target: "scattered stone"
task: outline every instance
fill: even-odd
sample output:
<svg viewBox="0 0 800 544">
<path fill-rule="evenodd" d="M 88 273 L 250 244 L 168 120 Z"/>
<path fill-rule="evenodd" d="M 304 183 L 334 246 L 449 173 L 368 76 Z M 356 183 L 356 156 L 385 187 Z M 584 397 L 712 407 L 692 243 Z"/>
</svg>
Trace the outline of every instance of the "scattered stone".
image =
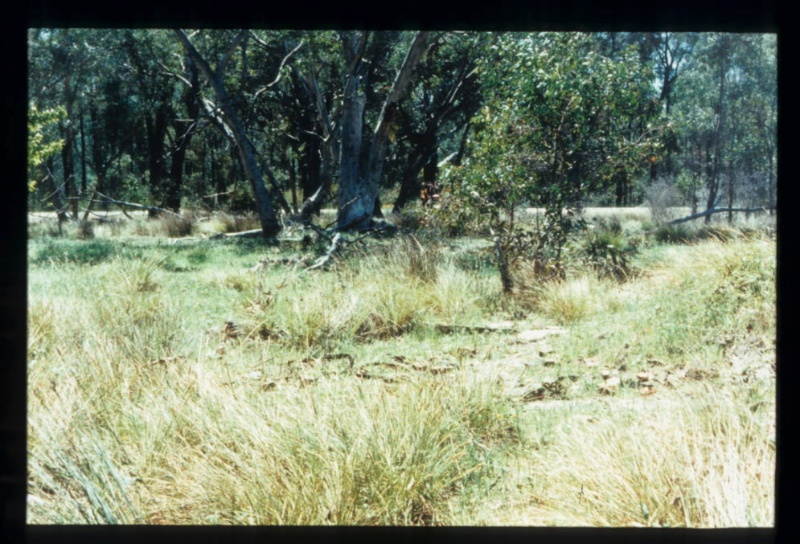
<svg viewBox="0 0 800 544">
<path fill-rule="evenodd" d="M 148 364 L 152 366 L 156 365 L 160 365 L 165 366 L 172 363 L 182 362 L 186 358 L 182 356 L 170 356 L 168 357 L 162 357 L 158 359 L 149 361 Z"/>
<path fill-rule="evenodd" d="M 261 390 L 264 391 L 269 391 L 275 389 L 277 386 L 276 382 L 272 381 L 270 381 L 261 385 Z"/>
<path fill-rule="evenodd" d="M 604 383 L 600 385 L 599 390 L 600 394 L 609 395 L 616 393 L 618 387 L 620 383 L 619 377 L 615 376 L 609 376 L 604 382 Z"/>
<path fill-rule="evenodd" d="M 566 329 L 559 327 L 547 327 L 543 329 L 521 331 L 516 336 L 517 342 L 533 342 L 541 340 L 549 336 L 556 335 L 560 335 L 565 333 Z"/>
<path fill-rule="evenodd" d="M 652 378 L 650 374 L 646 372 L 639 372 L 641 373 L 637 373 L 636 377 L 639 382 L 646 382 L 651 381 L 651 377 Z"/>
<path fill-rule="evenodd" d="M 543 360 L 543 365 L 547 367 L 550 366 L 554 366 L 557 364 L 557 360 L 552 358 L 548 358 Z"/>
<path fill-rule="evenodd" d="M 719 377 L 719 372 L 712 370 L 712 371 L 700 369 L 693 368 L 686 371 L 686 378 L 698 381 L 715 378 Z"/>
<path fill-rule="evenodd" d="M 227 320 L 221 332 L 221 341 L 224 342 L 228 340 L 238 338 L 239 334 L 238 326 L 231 320 Z"/>
<path fill-rule="evenodd" d="M 549 378 L 543 379 L 542 384 L 545 390 L 549 392 L 553 396 L 558 397 L 562 397 L 566 396 L 567 390 L 565 383 L 566 378 L 564 376 L 560 376 L 556 378 Z"/>
<path fill-rule="evenodd" d="M 655 389 L 654 384 L 650 383 L 649 384 L 645 384 L 640 390 L 640 395 L 642 396 L 646 396 L 651 395 L 655 393 Z"/>
<path fill-rule="evenodd" d="M 552 347 L 547 344 L 542 344 L 540 347 L 539 351 L 539 355 L 540 357 L 544 357 L 550 354 L 554 351 Z"/>
<path fill-rule="evenodd" d="M 540 400 L 544 399 L 546 391 L 541 385 L 536 385 L 526 391 L 520 396 L 520 400 L 524 402 L 528 402 Z"/>
<path fill-rule="evenodd" d="M 593 358 L 579 358 L 579 362 L 583 363 L 585 366 L 590 367 L 596 367 L 600 364 L 598 360 Z"/>
<path fill-rule="evenodd" d="M 309 375 L 300 375 L 299 379 L 302 385 L 310 385 L 316 382 L 318 379 L 317 377 Z"/>
</svg>

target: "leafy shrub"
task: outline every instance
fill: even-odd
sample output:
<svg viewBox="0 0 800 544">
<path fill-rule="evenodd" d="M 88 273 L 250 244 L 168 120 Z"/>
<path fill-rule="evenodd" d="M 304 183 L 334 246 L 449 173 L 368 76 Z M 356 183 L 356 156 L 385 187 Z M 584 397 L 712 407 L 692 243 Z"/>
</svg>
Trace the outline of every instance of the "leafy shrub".
<svg viewBox="0 0 800 544">
<path fill-rule="evenodd" d="M 678 224 L 674 225 L 668 224 L 663 224 L 656 227 L 653 232 L 653 236 L 658 243 L 686 243 L 692 241 L 695 237 L 693 230 L 688 226 L 684 224 Z"/>
<path fill-rule="evenodd" d="M 633 271 L 630 258 L 638 251 L 638 246 L 634 239 L 628 239 L 617 221 L 604 229 L 589 229 L 579 244 L 579 255 L 584 264 L 596 271 L 599 277 L 621 280 L 628 278 Z"/>
</svg>

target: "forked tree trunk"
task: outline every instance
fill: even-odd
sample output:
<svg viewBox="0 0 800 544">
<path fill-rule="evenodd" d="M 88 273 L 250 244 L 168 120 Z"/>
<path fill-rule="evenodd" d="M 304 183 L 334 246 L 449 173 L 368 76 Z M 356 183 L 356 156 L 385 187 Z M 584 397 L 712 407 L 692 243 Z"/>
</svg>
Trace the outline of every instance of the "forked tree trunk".
<svg viewBox="0 0 800 544">
<path fill-rule="evenodd" d="M 209 81 L 214 91 L 225 127 L 230 131 L 230 135 L 236 146 L 242 166 L 251 184 L 264 237 L 274 237 L 280 232 L 281 228 L 269 194 L 265 186 L 261 170 L 256 159 L 254 146 L 247 136 L 222 82 L 222 74 L 212 70 L 206 61 L 195 48 L 184 31 L 176 28 L 175 33 L 187 52 L 200 70 Z"/>
<path fill-rule="evenodd" d="M 376 127 L 369 141 L 363 142 L 363 117 L 366 100 L 364 78 L 366 70 L 362 56 L 367 35 L 363 34 L 357 43 L 345 45 L 348 63 L 352 68 L 345 86 L 344 101 L 341 123 L 340 180 L 337 223 L 339 229 L 366 229 L 371 225 L 378 198 L 379 185 L 388 144 L 390 128 L 397 112 L 398 103 L 406 91 L 414 70 L 424 52 L 428 36 L 428 32 L 417 32 L 403 63 L 384 102 Z"/>
</svg>

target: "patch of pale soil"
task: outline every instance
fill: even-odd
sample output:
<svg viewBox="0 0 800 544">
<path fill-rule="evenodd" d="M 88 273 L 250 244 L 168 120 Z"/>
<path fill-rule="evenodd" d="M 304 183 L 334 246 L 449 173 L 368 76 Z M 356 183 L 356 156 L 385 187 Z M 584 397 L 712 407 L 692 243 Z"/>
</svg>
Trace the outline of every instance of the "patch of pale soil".
<svg viewBox="0 0 800 544">
<path fill-rule="evenodd" d="M 521 331 L 516 334 L 513 341 L 516 347 L 512 354 L 498 359 L 470 363 L 479 375 L 490 381 L 499 381 L 509 396 L 517 396 L 523 392 L 520 388 L 524 389 L 526 384 L 522 379 L 523 374 L 528 367 L 532 365 L 544 354 L 551 349 L 541 341 L 551 336 L 564 334 L 568 331 L 561 327 L 547 327 L 542 329 L 528 330 Z"/>
</svg>

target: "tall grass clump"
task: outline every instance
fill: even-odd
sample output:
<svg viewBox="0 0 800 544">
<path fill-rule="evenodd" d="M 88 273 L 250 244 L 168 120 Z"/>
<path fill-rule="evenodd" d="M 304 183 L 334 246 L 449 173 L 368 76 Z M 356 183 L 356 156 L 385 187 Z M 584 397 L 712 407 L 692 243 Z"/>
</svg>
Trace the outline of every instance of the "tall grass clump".
<svg viewBox="0 0 800 544">
<path fill-rule="evenodd" d="M 578 240 L 578 258 L 582 265 L 592 268 L 600 278 L 610 278 L 622 281 L 629 279 L 635 271 L 631 261 L 638 251 L 638 239 L 628 237 L 624 232 L 620 223 L 616 221 L 603 228 L 591 228 Z"/>
<path fill-rule="evenodd" d="M 170 214 L 166 213 L 161 214 L 157 219 L 164 234 L 168 237 L 182 237 L 189 236 L 194 232 L 196 224 L 196 219 L 193 213 L 186 212 L 181 215 Z"/>
<path fill-rule="evenodd" d="M 263 288 L 243 281 L 240 291 L 250 293 L 250 307 L 264 310 L 253 315 L 271 329 L 278 331 L 284 343 L 297 348 L 327 347 L 352 341 L 366 342 L 400 336 L 428 327 L 437 321 L 456 322 L 480 318 L 483 314 L 482 304 L 494 294 L 488 287 L 488 283 L 474 273 L 460 270 L 435 249 L 421 248 L 415 241 L 406 241 L 386 249 L 378 247 L 371 252 L 357 253 L 337 262 L 329 271 L 311 270 L 301 273 L 291 285 L 270 294 L 268 303 L 264 303 Z"/>
<path fill-rule="evenodd" d="M 715 349 L 721 335 L 729 334 L 741 339 L 748 336 L 774 335 L 776 294 L 775 289 L 775 246 L 767 241 L 729 243 L 705 242 L 674 253 L 671 262 L 659 273 L 664 279 L 651 294 L 628 331 L 647 344 L 646 348 L 654 356 L 701 356 L 706 351 Z"/>
<path fill-rule="evenodd" d="M 521 263 L 518 268 L 514 298 L 523 309 L 535 312 L 561 325 L 573 325 L 601 311 L 606 310 L 615 302 L 615 297 L 612 293 L 613 287 L 610 280 L 598 278 L 595 274 L 576 274 L 563 279 L 542 279 L 534 266 L 528 263 Z"/>
<path fill-rule="evenodd" d="M 161 264 L 159 260 L 148 258 L 119 258 L 109 263 L 108 283 L 100 293 L 99 302 L 93 307 L 96 323 L 98 339 L 104 337 L 113 342 L 114 349 L 120 357 L 141 362 L 171 354 L 182 333 L 181 325 L 182 317 L 178 309 L 165 291 L 157 277 Z"/>
<path fill-rule="evenodd" d="M 231 403 L 224 390 L 200 385 L 203 400 L 190 398 L 174 416 L 173 432 L 184 438 L 175 444 L 171 485 L 163 491 L 181 498 L 158 513 L 163 523 L 330 525 L 435 525 L 448 521 L 448 500 L 468 485 L 476 485 L 489 471 L 460 414 L 470 412 L 468 396 L 463 391 L 430 380 L 399 384 L 391 390 L 379 382 L 329 381 L 307 388 L 286 388 L 239 403 Z"/>
<path fill-rule="evenodd" d="M 260 228 L 260 223 L 258 217 L 252 213 L 238 214 L 221 212 L 215 216 L 215 222 L 216 230 L 225 233 L 230 233 L 256 229 Z"/>
<path fill-rule="evenodd" d="M 599 417 L 576 420 L 560 432 L 552 446 L 532 455 L 536 505 L 528 512 L 532 522 L 546 520 L 557 525 L 686 527 L 768 527 L 774 524 L 774 472 L 775 454 L 774 431 L 770 429 L 774 407 L 765 407 L 755 413 L 734 393 L 706 388 L 689 396 L 663 395 L 660 401 L 642 402 L 634 407 L 609 410 Z"/>
<path fill-rule="evenodd" d="M 48 401 L 41 393 L 41 389 L 34 389 L 33 403 L 48 403 L 44 407 L 31 406 L 28 429 L 29 521 L 40 524 L 130 524 L 143 522 L 133 490 L 135 480 L 124 466 L 124 457 L 120 458 L 118 448 L 111 447 L 114 440 L 113 432 L 94 428 L 95 420 L 80 409 L 70 413 L 63 411 L 53 412 L 51 402 L 64 403 L 53 395 Z"/>
</svg>

